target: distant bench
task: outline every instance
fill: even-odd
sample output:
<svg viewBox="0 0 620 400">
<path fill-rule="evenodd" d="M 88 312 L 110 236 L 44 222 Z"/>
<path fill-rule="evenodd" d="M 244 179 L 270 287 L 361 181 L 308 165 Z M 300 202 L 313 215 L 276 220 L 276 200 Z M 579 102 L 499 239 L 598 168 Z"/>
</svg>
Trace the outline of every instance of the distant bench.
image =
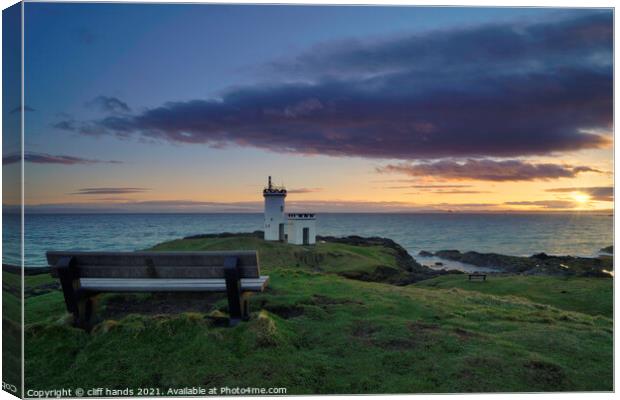
<svg viewBox="0 0 620 400">
<path fill-rule="evenodd" d="M 199 252 L 90 252 L 48 251 L 47 260 L 52 269 L 52 276 L 59 278 L 63 292 L 67 310 L 74 315 L 74 325 L 89 330 L 93 311 L 92 296 L 102 292 L 227 292 L 230 326 L 236 325 L 240 320 L 246 320 L 249 315 L 249 294 L 265 290 L 269 277 L 260 275 L 257 251 Z"/>
<path fill-rule="evenodd" d="M 473 274 L 469 274 L 469 281 L 476 281 L 474 280 L 486 281 L 487 274 L 475 273 L 471 273 Z"/>
</svg>

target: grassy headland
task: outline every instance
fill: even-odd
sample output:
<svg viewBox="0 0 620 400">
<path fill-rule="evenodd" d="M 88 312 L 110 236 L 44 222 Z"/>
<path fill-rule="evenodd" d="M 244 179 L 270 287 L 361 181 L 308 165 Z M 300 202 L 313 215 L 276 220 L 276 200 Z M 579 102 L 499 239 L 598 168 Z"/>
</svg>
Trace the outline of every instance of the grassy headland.
<svg viewBox="0 0 620 400">
<path fill-rule="evenodd" d="M 286 387 L 289 394 L 316 393 L 389 393 L 515 391 L 612 390 L 612 280 L 603 278 L 571 278 L 552 276 L 492 276 L 487 283 L 469 283 L 465 275 L 437 275 L 407 260 L 398 248 L 379 241 L 330 241 L 306 247 L 264 241 L 254 235 L 204 236 L 158 244 L 153 250 L 207 250 L 258 249 L 263 273 L 272 277 L 267 291 L 252 298 L 252 319 L 233 328 L 222 326 L 227 307 L 225 296 L 101 295 L 99 314 L 103 321 L 89 334 L 69 326 L 61 292 L 52 288 L 52 278 L 26 277 L 39 279 L 26 298 L 26 388 L 84 387 L 135 388 L 141 387 L 180 388 L 187 386 L 220 387 Z"/>
</svg>

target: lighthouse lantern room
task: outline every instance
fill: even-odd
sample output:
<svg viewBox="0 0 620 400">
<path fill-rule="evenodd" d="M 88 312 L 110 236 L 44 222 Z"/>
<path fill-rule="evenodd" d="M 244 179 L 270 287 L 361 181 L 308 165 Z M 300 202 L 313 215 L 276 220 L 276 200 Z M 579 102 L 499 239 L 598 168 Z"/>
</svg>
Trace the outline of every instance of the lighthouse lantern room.
<svg viewBox="0 0 620 400">
<path fill-rule="evenodd" d="M 283 241 L 286 239 L 285 234 L 287 223 L 287 219 L 285 215 L 285 199 L 287 195 L 287 190 L 283 187 L 277 187 L 272 184 L 271 176 L 269 176 L 268 182 L 268 186 L 264 188 L 263 192 L 264 202 L 264 239 L 270 241 Z"/>
</svg>

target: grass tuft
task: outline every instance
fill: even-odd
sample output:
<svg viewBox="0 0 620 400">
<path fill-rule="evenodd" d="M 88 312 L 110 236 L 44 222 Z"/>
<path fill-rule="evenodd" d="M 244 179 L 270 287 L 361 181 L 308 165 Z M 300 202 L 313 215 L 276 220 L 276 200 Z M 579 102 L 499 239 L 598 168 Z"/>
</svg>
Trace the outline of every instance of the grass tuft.
<svg viewBox="0 0 620 400">
<path fill-rule="evenodd" d="M 277 346 L 283 342 L 282 336 L 278 331 L 276 323 L 273 317 L 266 311 L 262 310 L 250 321 L 248 329 L 254 336 L 256 347 L 262 347 Z"/>
</svg>

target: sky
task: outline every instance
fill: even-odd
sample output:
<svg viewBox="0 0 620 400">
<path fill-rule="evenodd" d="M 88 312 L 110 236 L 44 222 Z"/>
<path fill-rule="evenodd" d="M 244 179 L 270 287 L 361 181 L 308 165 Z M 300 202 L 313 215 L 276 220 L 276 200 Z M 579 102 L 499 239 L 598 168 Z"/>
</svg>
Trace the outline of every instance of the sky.
<svg viewBox="0 0 620 400">
<path fill-rule="evenodd" d="M 524 212 L 609 211 L 613 206 L 612 34 L 614 17 L 610 9 L 208 5 L 25 3 L 25 199 L 30 211 L 208 212 L 254 212 L 262 210 L 262 190 L 269 175 L 288 189 L 287 206 L 290 211 L 338 212 Z M 19 168 L 19 154 L 4 154 L 3 168 Z M 4 113 L 20 114 L 19 104 L 5 104 Z"/>
</svg>

